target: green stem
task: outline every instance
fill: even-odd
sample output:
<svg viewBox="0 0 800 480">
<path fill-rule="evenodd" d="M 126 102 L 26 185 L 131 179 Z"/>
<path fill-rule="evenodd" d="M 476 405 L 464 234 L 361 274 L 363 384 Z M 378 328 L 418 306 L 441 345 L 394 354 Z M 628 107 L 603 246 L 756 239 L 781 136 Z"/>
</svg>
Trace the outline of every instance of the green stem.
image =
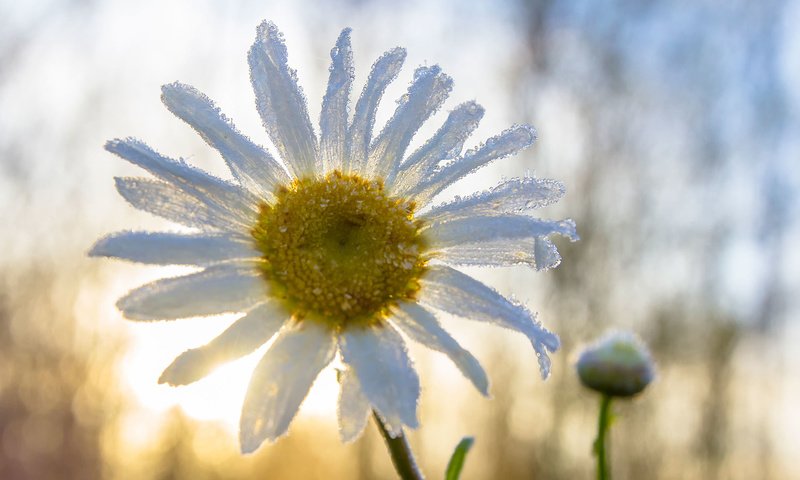
<svg viewBox="0 0 800 480">
<path fill-rule="evenodd" d="M 611 478 L 607 463 L 607 457 L 606 440 L 611 418 L 611 408 L 612 396 L 603 393 L 601 401 L 598 423 L 598 432 L 594 446 L 595 454 L 597 457 L 597 480 L 609 480 Z"/>
<path fill-rule="evenodd" d="M 423 480 L 424 478 L 417 465 L 410 447 L 406 438 L 402 432 L 396 437 L 392 437 L 381 419 L 377 413 L 373 411 L 373 418 L 387 445 L 395 468 L 401 479 L 406 480 Z"/>
</svg>

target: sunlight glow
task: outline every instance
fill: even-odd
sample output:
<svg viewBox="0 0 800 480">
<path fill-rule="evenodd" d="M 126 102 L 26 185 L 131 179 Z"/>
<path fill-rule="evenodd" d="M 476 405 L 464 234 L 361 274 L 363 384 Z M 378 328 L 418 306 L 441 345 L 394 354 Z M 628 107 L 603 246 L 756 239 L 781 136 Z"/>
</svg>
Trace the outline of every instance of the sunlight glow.
<svg viewBox="0 0 800 480">
<path fill-rule="evenodd" d="M 202 345 L 224 330 L 237 316 L 231 315 L 219 317 L 213 317 L 148 324 L 139 323 L 127 325 L 131 338 L 131 345 L 121 364 L 121 373 L 131 393 L 143 408 L 154 413 L 163 413 L 176 406 L 182 409 L 188 416 L 201 421 L 220 421 L 233 434 L 237 433 L 241 408 L 252 372 L 266 350 L 267 345 L 239 360 L 222 365 L 208 376 L 193 384 L 179 387 L 158 384 L 158 377 L 177 355 L 188 349 Z M 335 418 L 338 388 L 332 366 L 322 372 L 303 405 L 299 414 Z"/>
</svg>

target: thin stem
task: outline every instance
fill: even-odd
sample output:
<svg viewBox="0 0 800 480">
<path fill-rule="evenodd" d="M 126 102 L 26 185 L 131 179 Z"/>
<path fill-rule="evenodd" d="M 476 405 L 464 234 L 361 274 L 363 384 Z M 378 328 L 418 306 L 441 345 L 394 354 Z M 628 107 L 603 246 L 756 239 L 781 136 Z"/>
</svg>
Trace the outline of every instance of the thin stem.
<svg viewBox="0 0 800 480">
<path fill-rule="evenodd" d="M 402 432 L 396 437 L 392 437 L 378 414 L 373 410 L 373 418 L 386 443 L 395 468 L 402 480 L 423 480 L 424 478 L 417 465 L 409 444 Z"/>
<path fill-rule="evenodd" d="M 607 433 L 610 425 L 611 415 L 611 408 L 612 396 L 603 393 L 601 401 L 598 423 L 598 432 L 594 447 L 595 454 L 597 457 L 597 480 L 610 480 L 611 476 L 608 468 L 606 443 Z"/>
</svg>

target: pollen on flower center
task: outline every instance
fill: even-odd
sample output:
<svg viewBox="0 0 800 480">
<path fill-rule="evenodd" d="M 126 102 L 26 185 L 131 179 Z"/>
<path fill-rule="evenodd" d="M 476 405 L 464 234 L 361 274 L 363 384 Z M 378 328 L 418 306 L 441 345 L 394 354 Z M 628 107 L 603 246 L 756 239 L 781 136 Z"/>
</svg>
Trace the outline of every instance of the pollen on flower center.
<svg viewBox="0 0 800 480">
<path fill-rule="evenodd" d="M 396 301 L 413 298 L 419 287 L 418 280 L 425 270 L 424 241 L 419 232 L 420 223 L 413 218 L 415 203 L 387 196 L 380 181 L 369 181 L 355 175 L 345 175 L 337 171 L 321 179 L 301 179 L 279 189 L 274 204 L 263 204 L 252 234 L 264 261 L 262 270 L 272 289 L 272 295 L 282 299 L 297 317 L 322 321 L 337 328 L 380 321 Z"/>
</svg>

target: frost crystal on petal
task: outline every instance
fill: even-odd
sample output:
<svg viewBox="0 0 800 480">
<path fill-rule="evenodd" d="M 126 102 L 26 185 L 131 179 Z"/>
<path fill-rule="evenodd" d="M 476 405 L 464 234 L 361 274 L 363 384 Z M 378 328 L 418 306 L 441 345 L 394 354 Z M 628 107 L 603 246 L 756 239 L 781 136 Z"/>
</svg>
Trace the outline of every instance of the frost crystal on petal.
<svg viewBox="0 0 800 480">
<path fill-rule="evenodd" d="M 385 325 L 377 327 L 355 329 L 343 332 L 339 341 L 343 359 L 355 372 L 364 394 L 376 410 L 385 420 L 390 432 L 398 433 L 404 425 L 415 429 L 418 424 L 416 411 L 420 390 L 419 379 L 412 365 L 402 339 L 390 326 Z"/>
<path fill-rule="evenodd" d="M 439 249 L 436 253 L 436 258 L 448 264 L 454 265 L 473 266 L 500 267 L 525 264 L 539 271 L 546 270 L 556 267 L 561 262 L 561 257 L 556 247 L 549 239 L 541 237 L 530 237 L 526 238 L 503 238 L 482 242 L 458 244 Z"/>
<path fill-rule="evenodd" d="M 441 161 L 454 159 L 460 155 L 464 144 L 468 137 L 477 127 L 484 113 L 484 109 L 475 102 L 468 102 L 460 105 L 449 114 L 446 121 L 436 134 L 402 163 L 395 163 L 393 174 L 387 183 L 398 195 L 402 195 L 424 178 L 429 176 Z"/>
<path fill-rule="evenodd" d="M 564 184 L 555 180 L 527 177 L 511 179 L 489 190 L 477 193 L 469 197 L 433 207 L 423 218 L 432 223 L 449 221 L 479 215 L 485 216 L 518 213 L 540 208 L 556 202 L 565 194 Z"/>
<path fill-rule="evenodd" d="M 386 178 L 389 183 L 393 180 L 395 169 L 403 155 L 413 136 L 426 119 L 435 113 L 446 99 L 452 88 L 452 79 L 443 73 L 438 66 L 418 68 L 415 72 L 413 81 L 406 94 L 401 97 L 394 115 L 387 123 L 385 127 L 370 147 L 368 172 L 379 177 Z"/>
<path fill-rule="evenodd" d="M 557 233 L 575 242 L 578 238 L 575 225 L 573 220 L 548 221 L 525 216 L 511 215 L 502 216 L 481 216 L 469 217 L 440 224 L 436 224 L 430 227 L 433 248 L 444 248 L 464 244 L 476 244 L 494 242 L 500 240 L 522 240 L 530 238 L 543 238 Z"/>
<path fill-rule="evenodd" d="M 460 346 L 457 341 L 444 330 L 431 313 L 414 303 L 405 303 L 400 306 L 393 319 L 395 324 L 399 326 L 404 333 L 414 340 L 432 349 L 445 353 L 482 394 L 488 395 L 488 379 L 483 369 L 476 358 L 469 352 Z"/>
<path fill-rule="evenodd" d="M 168 183 L 144 178 L 122 177 L 115 177 L 117 192 L 133 207 L 187 227 L 192 227 L 203 230 L 218 230 L 239 233 L 241 229 L 240 224 L 227 214 L 226 208 L 207 196 L 198 196 L 184 191 Z"/>
<path fill-rule="evenodd" d="M 365 170 L 367 162 L 369 145 L 378 105 L 386 88 L 398 75 L 406 56 L 406 51 L 401 48 L 396 48 L 387 52 L 377 60 L 373 66 L 367 82 L 356 105 L 352 123 L 348 131 L 346 150 L 342 168 L 345 173 L 359 173 Z"/>
<path fill-rule="evenodd" d="M 254 371 L 243 406 L 240 424 L 240 438 L 242 453 L 252 453 L 265 441 L 274 441 L 287 432 L 289 425 L 321 370 L 333 360 L 336 350 L 335 338 L 332 333 L 321 326 L 312 323 L 293 325 L 281 332 Z"/>
<path fill-rule="evenodd" d="M 494 290 L 473 278 L 446 266 L 432 266 L 428 274 L 423 280 L 423 284 L 421 302 L 437 309 L 465 318 L 493 323 L 506 328 L 518 331 L 528 337 L 536 349 L 543 378 L 548 377 L 550 364 L 547 351 L 553 352 L 558 349 L 560 342 L 557 336 L 543 328 L 532 313 L 523 306 L 507 299 Z"/>
<path fill-rule="evenodd" d="M 223 157 L 235 178 L 246 187 L 262 196 L 269 197 L 276 186 L 287 183 L 290 179 L 283 169 L 266 150 L 254 143 L 238 131 L 230 121 L 209 98 L 191 86 L 174 83 L 162 87 L 162 101 L 170 111 L 193 127 L 209 145 L 217 149 Z"/>
<path fill-rule="evenodd" d="M 323 102 L 320 118 L 320 153 L 322 165 L 324 172 L 342 168 L 345 152 L 345 140 L 348 124 L 348 104 L 351 87 L 354 76 L 353 57 L 350 38 L 351 29 L 344 29 L 331 52 L 332 63 L 329 70 L 330 74 L 327 90 Z"/>
<path fill-rule="evenodd" d="M 117 306 L 127 319 L 143 321 L 161 320 L 213 315 L 246 310 L 263 300 L 266 294 L 266 286 L 259 277 L 256 270 L 246 264 L 234 264 L 213 265 L 200 272 L 187 275 L 159 280 L 133 290 L 117 302 Z"/>
<path fill-rule="evenodd" d="M 288 315 L 277 302 L 266 302 L 257 306 L 238 319 L 227 329 L 206 345 L 188 350 L 177 357 L 169 367 L 164 371 L 159 379 L 159 383 L 167 383 L 171 385 L 184 385 L 196 381 L 210 373 L 212 369 L 221 364 L 248 354 L 252 352 L 270 339 L 280 328 L 283 323 L 288 319 Z"/>
<path fill-rule="evenodd" d="M 281 33 L 272 22 L 264 22 L 258 27 L 256 40 L 250 50 L 248 58 L 250 64 L 251 82 L 256 95 L 256 104 L 264 126 L 280 153 L 283 160 L 297 176 L 311 175 L 320 170 L 317 160 L 317 140 L 308 115 L 305 97 L 298 83 L 295 71 L 288 66 L 288 53 Z"/>
<path fill-rule="evenodd" d="M 458 180 L 493 161 L 513 154 L 532 145 L 537 137 L 533 128 L 525 125 L 511 127 L 498 135 L 491 138 L 478 148 L 468 151 L 461 157 L 435 171 L 408 193 L 413 196 L 422 204 L 427 204 L 440 192 Z"/>
<path fill-rule="evenodd" d="M 140 263 L 159 265 L 204 265 L 229 260 L 255 258 L 259 255 L 246 242 L 228 235 L 190 235 L 160 232 L 120 232 L 103 238 L 95 244 L 89 252 L 90 256 L 112 257 Z"/>
<path fill-rule="evenodd" d="M 366 426 L 371 407 L 369 402 L 364 395 L 357 377 L 352 368 L 346 368 L 341 372 L 340 379 L 341 385 L 337 411 L 341 438 L 343 442 L 349 442 L 354 440 L 359 436 Z"/>
</svg>

